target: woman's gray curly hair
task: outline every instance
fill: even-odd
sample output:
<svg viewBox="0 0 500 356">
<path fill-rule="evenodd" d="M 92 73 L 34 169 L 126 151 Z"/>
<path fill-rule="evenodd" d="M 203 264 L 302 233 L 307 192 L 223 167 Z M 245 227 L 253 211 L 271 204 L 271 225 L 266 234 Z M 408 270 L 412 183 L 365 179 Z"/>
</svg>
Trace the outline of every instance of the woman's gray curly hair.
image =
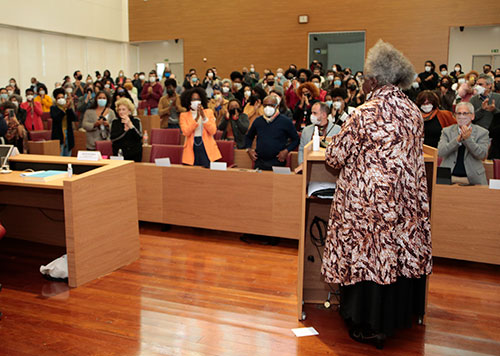
<svg viewBox="0 0 500 356">
<path fill-rule="evenodd" d="M 371 77 L 376 79 L 380 85 L 392 84 L 405 89 L 409 87 L 415 79 L 416 75 L 414 68 L 410 61 L 399 51 L 389 43 L 379 40 L 368 52 L 365 64 L 365 77 Z"/>
</svg>

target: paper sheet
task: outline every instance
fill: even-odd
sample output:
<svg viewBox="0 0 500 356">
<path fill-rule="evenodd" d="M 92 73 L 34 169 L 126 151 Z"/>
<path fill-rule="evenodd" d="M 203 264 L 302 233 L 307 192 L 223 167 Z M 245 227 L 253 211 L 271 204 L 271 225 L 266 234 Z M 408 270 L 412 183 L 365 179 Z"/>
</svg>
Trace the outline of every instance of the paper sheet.
<svg viewBox="0 0 500 356">
<path fill-rule="evenodd" d="M 305 327 L 303 328 L 298 328 L 292 329 L 292 332 L 296 335 L 294 336 L 299 337 L 310 336 L 319 335 L 319 333 L 312 327 Z"/>
</svg>

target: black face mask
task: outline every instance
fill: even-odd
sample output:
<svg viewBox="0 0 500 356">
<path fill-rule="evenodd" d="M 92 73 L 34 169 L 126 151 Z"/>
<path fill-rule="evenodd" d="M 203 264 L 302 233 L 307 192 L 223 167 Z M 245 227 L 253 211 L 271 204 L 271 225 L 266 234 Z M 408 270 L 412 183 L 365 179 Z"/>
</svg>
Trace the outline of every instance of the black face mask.
<svg viewBox="0 0 500 356">
<path fill-rule="evenodd" d="M 301 83 L 305 83 L 306 81 L 306 79 L 302 77 L 299 77 L 299 82 Z"/>
<path fill-rule="evenodd" d="M 176 92 L 172 89 L 167 89 L 167 93 L 170 97 L 171 96 Z"/>
<path fill-rule="evenodd" d="M 229 110 L 230 115 L 233 116 L 239 112 L 239 109 L 235 108 L 233 108 Z"/>
<path fill-rule="evenodd" d="M 447 82 L 443 82 L 442 81 L 441 86 L 447 89 L 449 89 L 451 85 L 450 84 L 450 83 L 446 81 Z"/>
<path fill-rule="evenodd" d="M 311 98 L 311 94 L 307 93 L 309 94 L 305 94 L 305 97 L 309 99 Z"/>
<path fill-rule="evenodd" d="M 268 86 L 273 86 L 274 85 L 274 81 L 269 81 L 267 82 Z"/>
<path fill-rule="evenodd" d="M 357 88 L 358 87 L 354 84 L 353 84 L 349 86 L 349 89 L 352 90 L 356 90 Z"/>
<path fill-rule="evenodd" d="M 82 75 L 78 75 L 77 77 L 78 78 L 76 79 L 81 81 L 83 77 Z"/>
</svg>

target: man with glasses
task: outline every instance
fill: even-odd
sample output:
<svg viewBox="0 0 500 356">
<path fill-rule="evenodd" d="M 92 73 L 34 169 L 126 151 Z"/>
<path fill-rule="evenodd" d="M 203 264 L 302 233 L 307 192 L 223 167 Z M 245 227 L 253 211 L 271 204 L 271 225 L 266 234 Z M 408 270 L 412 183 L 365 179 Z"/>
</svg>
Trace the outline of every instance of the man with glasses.
<svg viewBox="0 0 500 356">
<path fill-rule="evenodd" d="M 482 160 L 486 158 L 488 151 L 489 143 L 488 130 L 478 125 L 472 124 L 475 115 L 473 104 L 466 102 L 462 102 L 456 105 L 455 111 L 457 123 L 443 129 L 438 146 L 438 155 L 443 158 L 441 167 L 446 167 L 452 169 L 452 183 L 458 183 L 488 185 Z"/>
<path fill-rule="evenodd" d="M 263 170 L 272 170 L 272 166 L 285 166 L 288 153 L 297 147 L 299 141 L 299 137 L 291 120 L 279 112 L 279 107 L 277 97 L 273 95 L 269 95 L 263 101 L 264 111 L 264 115 L 256 118 L 252 124 L 247 134 L 245 143 L 249 156 L 255 163 L 255 168 Z M 256 135 L 257 139 L 256 149 L 251 148 Z"/>
</svg>

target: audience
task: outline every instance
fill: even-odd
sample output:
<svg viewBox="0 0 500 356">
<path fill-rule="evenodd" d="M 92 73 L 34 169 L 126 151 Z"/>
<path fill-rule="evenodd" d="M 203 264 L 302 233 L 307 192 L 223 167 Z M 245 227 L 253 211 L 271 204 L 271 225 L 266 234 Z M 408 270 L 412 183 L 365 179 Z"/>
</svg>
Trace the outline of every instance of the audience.
<svg viewBox="0 0 500 356">
<path fill-rule="evenodd" d="M 417 80 L 422 90 L 436 90 L 439 78 L 438 74 L 435 71 L 435 65 L 433 61 L 426 61 L 425 63 L 424 72 L 418 74 Z"/>
<path fill-rule="evenodd" d="M 439 110 L 439 96 L 434 92 L 429 90 L 425 90 L 418 95 L 416 101 L 416 105 L 420 108 L 422 116 L 424 120 L 424 144 L 432 147 L 437 148 L 441 137 L 442 129 L 457 123 L 451 112 L 446 110 Z"/>
<path fill-rule="evenodd" d="M 443 129 L 438 147 L 438 155 L 443 158 L 441 166 L 452 170 L 452 183 L 477 184 L 486 185 L 488 184 L 482 160 L 486 158 L 488 150 L 489 142 L 488 131 L 481 126 L 473 124 L 474 114 L 474 108 L 472 104 L 467 102 L 463 102 L 456 105 L 456 114 L 457 124 Z"/>
<path fill-rule="evenodd" d="M 475 71 L 471 71 L 465 75 L 464 78 L 459 77 L 458 82 L 459 85 L 457 93 L 460 100 L 459 102 L 468 102 L 474 94 L 474 87 L 479 73 Z"/>
<path fill-rule="evenodd" d="M 40 103 L 34 101 L 34 91 L 31 87 L 25 90 L 26 96 L 26 102 L 21 103 L 21 108 L 26 111 L 26 115 L 25 126 L 28 131 L 43 130 L 43 125 L 42 121 L 41 116 L 43 112 L 42 107 Z"/>
<path fill-rule="evenodd" d="M 4 120 L 6 124 L 7 128 L 6 132 L 2 135 L 5 141 L 5 144 L 9 144 L 13 145 L 18 148 L 19 152 L 23 152 L 23 142 L 26 135 L 24 127 L 15 115 L 16 107 L 12 102 L 6 101 L 0 105 L 0 112 L 3 116 L 0 120 Z"/>
<path fill-rule="evenodd" d="M 303 127 L 304 127 L 310 124 L 310 120 L 311 110 L 312 105 L 318 101 L 319 95 L 319 89 L 315 85 L 310 82 L 307 82 L 300 84 L 297 90 L 297 95 L 300 101 L 296 105 L 293 114 L 293 118 L 295 122 L 295 126 L 297 131 L 301 131 Z"/>
<path fill-rule="evenodd" d="M 52 131 L 51 138 L 55 140 L 56 139 L 60 141 L 61 151 L 61 156 L 71 156 L 71 152 L 74 146 L 73 122 L 77 122 L 77 117 L 76 117 L 73 98 L 70 94 L 66 97 L 64 90 L 60 89 L 54 89 L 53 96 L 55 99 L 55 103 L 50 110 L 50 115 L 52 119 Z"/>
<path fill-rule="evenodd" d="M 95 141 L 109 140 L 111 124 L 116 118 L 114 111 L 110 109 L 110 99 L 105 91 L 98 93 L 94 101 L 93 99 L 88 110 L 86 110 L 83 118 L 82 125 L 86 132 L 86 146 L 88 150 L 96 150 Z"/>
<path fill-rule="evenodd" d="M 180 96 L 176 92 L 177 83 L 175 79 L 167 79 L 165 82 L 166 95 L 165 95 L 160 99 L 158 107 L 161 120 L 161 128 L 180 128 L 179 121 L 179 117 L 180 113 L 187 111 L 181 106 Z"/>
<path fill-rule="evenodd" d="M 332 102 L 331 107 L 329 118 L 331 120 L 337 125 L 342 125 L 354 110 L 354 108 L 346 104 L 347 94 L 346 89 L 342 88 L 333 88 L 329 94 Z"/>
<path fill-rule="evenodd" d="M 44 112 L 50 112 L 50 109 L 53 104 L 52 98 L 48 95 L 46 86 L 44 84 L 40 84 L 38 87 L 38 94 L 39 95 L 34 98 L 34 102 L 37 102 L 41 104 L 42 110 Z"/>
<path fill-rule="evenodd" d="M 246 141 L 245 146 L 250 157 L 255 163 L 255 168 L 263 170 L 272 170 L 272 166 L 285 166 L 287 157 L 289 152 L 296 148 L 299 142 L 299 138 L 292 122 L 285 116 L 279 113 L 277 96 L 270 95 L 263 100 L 264 111 L 264 115 L 257 118 L 251 126 L 246 136 Z M 251 148 L 255 135 L 257 139 L 256 149 Z"/>
<path fill-rule="evenodd" d="M 229 100 L 225 98 L 222 94 L 219 86 L 215 85 L 213 89 L 213 98 L 209 100 L 208 104 L 208 108 L 212 110 L 214 113 L 217 127 L 221 121 L 226 117 L 228 104 L 230 100 L 234 100 L 234 98 Z"/>
<path fill-rule="evenodd" d="M 249 126 L 249 121 L 248 117 L 242 110 L 240 103 L 237 99 L 232 99 L 227 105 L 228 109 L 225 113 L 224 117 L 220 122 L 217 127 L 223 132 L 222 137 L 223 140 L 231 140 L 235 142 L 236 148 L 241 149 L 245 148 L 245 134 L 247 133 Z"/>
<path fill-rule="evenodd" d="M 450 73 L 451 77 L 453 78 L 454 82 L 458 82 L 458 78 L 459 76 L 464 74 L 462 70 L 461 64 L 460 63 L 456 63 L 454 69 L 454 71 Z"/>
<path fill-rule="evenodd" d="M 150 115 L 158 115 L 159 111 L 158 110 L 158 105 L 163 93 L 163 90 L 161 86 L 157 81 L 156 71 L 150 71 L 149 76 L 149 82 L 144 83 L 141 94 L 141 99 L 146 101 L 146 106 L 148 109 Z"/>
<path fill-rule="evenodd" d="M 440 80 L 439 87 L 436 92 L 440 100 L 440 108 L 444 110 L 453 111 L 453 105 L 457 95 L 455 91 L 451 88 L 452 84 L 452 79 L 447 76 L 443 76 Z"/>
<path fill-rule="evenodd" d="M 9 101 L 11 101 L 14 105 L 16 107 L 15 111 L 15 115 L 19 122 L 25 127 L 25 123 L 27 115 L 27 111 L 21 107 L 22 99 L 21 95 L 15 94 L 11 94 L 9 97 Z"/>
<path fill-rule="evenodd" d="M 470 103 L 474 106 L 475 114 L 474 124 L 478 125 L 488 130 L 493 119 L 493 115 L 500 112 L 500 94 L 493 92 L 493 78 L 487 74 L 481 74 L 477 80 L 477 84 L 475 87 L 475 95 L 470 99 Z"/>
<path fill-rule="evenodd" d="M 135 108 L 132 102 L 127 98 L 120 98 L 115 104 L 116 106 L 117 118 L 111 122 L 111 127 L 110 138 L 112 142 L 113 155 L 117 156 L 122 155 L 125 160 L 132 160 L 136 162 L 142 162 L 142 127 L 140 119 L 132 116 L 132 114 Z"/>
<path fill-rule="evenodd" d="M 84 95 L 84 88 L 82 82 L 83 77 L 82 73 L 78 70 L 74 72 L 73 76 L 75 80 L 73 87 L 74 91 L 74 93 L 78 98 Z"/>
</svg>

